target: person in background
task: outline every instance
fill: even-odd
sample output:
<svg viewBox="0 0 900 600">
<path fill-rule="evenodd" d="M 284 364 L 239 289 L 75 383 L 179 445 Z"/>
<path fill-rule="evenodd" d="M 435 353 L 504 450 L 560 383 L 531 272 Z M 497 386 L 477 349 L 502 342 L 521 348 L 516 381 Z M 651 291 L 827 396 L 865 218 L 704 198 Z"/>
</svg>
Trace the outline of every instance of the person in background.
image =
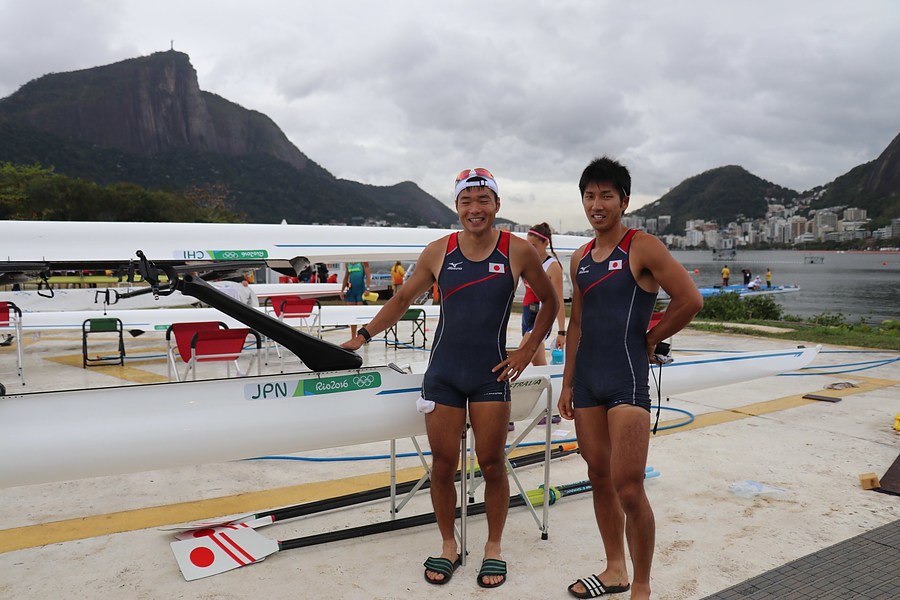
<svg viewBox="0 0 900 600">
<path fill-rule="evenodd" d="M 427 245 L 400 291 L 386 303 L 368 325 L 359 329 L 359 335 L 342 346 L 353 351 L 400 319 L 412 302 L 436 281 L 440 289 L 442 308 L 429 363 L 422 383 L 420 410 L 424 412 L 428 440 L 432 452 L 431 497 L 442 542 L 441 555 L 425 560 L 424 579 L 437 586 L 448 583 L 462 561 L 454 532 L 457 498 L 455 475 L 459 465 L 460 445 L 468 414 L 475 439 L 475 452 L 483 476 L 488 533 L 481 567 L 475 581 L 481 587 L 500 587 L 507 580 L 507 564 L 502 557 L 501 541 L 509 506 L 509 484 L 505 467 L 506 424 L 510 416 L 510 381 L 514 381 L 529 364 L 543 338 L 550 329 L 558 310 L 556 294 L 534 250 L 524 239 L 493 228 L 500 205 L 497 182 L 488 169 L 464 169 L 455 180 L 455 205 L 462 228 Z M 530 343 L 506 354 L 506 329 L 519 276 L 527 278 L 541 304 Z"/>
<path fill-rule="evenodd" d="M 544 222 L 532 227 L 528 232 L 526 240 L 534 247 L 542 261 L 542 267 L 547 274 L 556 292 L 559 303 L 559 311 L 557 315 L 557 333 L 552 345 L 552 349 L 562 349 L 565 344 L 566 331 L 565 327 L 566 315 L 563 294 L 563 272 L 561 263 L 553 248 L 552 239 L 552 231 L 548 223 Z M 527 343 L 532 333 L 535 319 L 540 307 L 539 301 L 527 281 L 523 281 L 525 288 L 525 294 L 522 307 L 522 339 L 520 343 L 520 347 Z M 545 346 L 541 343 L 534 356 L 531 364 L 539 367 L 547 364 Z M 515 431 L 515 425 L 511 421 L 508 425 L 508 431 Z M 559 423 L 561 418 L 557 415 L 553 415 L 552 422 Z M 545 418 L 539 424 L 545 424 Z"/>
<path fill-rule="evenodd" d="M 393 295 L 397 293 L 403 284 L 406 271 L 399 260 L 396 261 L 391 270 L 392 282 L 392 286 Z"/>
<path fill-rule="evenodd" d="M 312 275 L 312 266 L 308 264 L 307 266 L 302 269 L 298 275 L 298 282 L 303 283 L 309 283 Z"/>
<path fill-rule="evenodd" d="M 772 276 L 771 269 L 767 268 L 765 276 L 766 286 L 770 290 L 772 286 Z"/>
<path fill-rule="evenodd" d="M 241 286 L 238 290 L 238 298 L 241 302 L 250 306 L 259 306 L 258 298 L 252 288 L 249 287 L 250 282 L 248 278 L 244 277 L 241 282 Z"/>
<path fill-rule="evenodd" d="M 547 274 L 556 292 L 559 305 L 557 320 L 558 325 L 557 334 L 552 344 L 552 348 L 564 348 L 566 332 L 565 325 L 566 316 L 563 298 L 563 273 L 561 264 L 552 246 L 552 232 L 548 223 L 540 223 L 528 230 L 527 241 L 534 247 L 542 261 L 542 267 Z M 539 310 L 540 304 L 538 299 L 528 282 L 524 280 L 525 290 L 522 312 L 522 333 L 523 337 L 519 347 L 526 344 L 533 330 L 535 317 Z M 542 342 L 532 360 L 532 365 L 539 366 L 547 364 L 545 349 Z"/>
<path fill-rule="evenodd" d="M 319 283 L 324 283 L 329 282 L 329 271 L 327 265 L 324 263 L 316 263 L 316 281 Z"/>
<path fill-rule="evenodd" d="M 742 270 L 743 276 L 743 281 L 744 285 L 748 285 L 752 280 L 753 276 L 752 277 L 752 272 L 748 269 L 744 269 Z"/>
<path fill-rule="evenodd" d="M 721 269 L 722 283 L 723 286 L 728 286 L 730 277 L 730 270 L 727 264 Z"/>
<path fill-rule="evenodd" d="M 631 591 L 631 600 L 650 599 L 650 574 L 655 542 L 655 518 L 643 485 L 649 445 L 650 425 L 649 363 L 658 363 L 656 345 L 685 327 L 702 306 L 702 297 L 690 276 L 656 236 L 626 227 L 622 219 L 630 199 L 631 177 L 626 167 L 607 157 L 593 160 L 583 172 L 579 184 L 584 212 L 594 232 L 594 239 L 576 252 L 571 259 L 572 303 L 566 346 L 565 366 L 558 404 L 561 417 L 574 420 L 580 453 L 586 462 L 593 491 L 593 506 L 606 556 L 606 567 L 598 573 L 577 580 L 567 588 L 570 594 L 581 599 Z M 661 320 L 648 332 L 648 327 L 660 287 L 672 298 Z M 633 581 L 629 583 L 626 555 L 626 540 L 633 567 Z"/>
<path fill-rule="evenodd" d="M 363 296 L 367 293 L 370 288 L 371 282 L 371 273 L 368 262 L 354 262 L 352 263 L 347 263 L 341 288 L 340 297 L 349 305 L 361 305 L 365 302 Z M 357 336 L 357 325 L 351 325 L 351 340 Z M 325 277 L 320 279 L 324 283 L 327 279 L 327 273 Z"/>
</svg>

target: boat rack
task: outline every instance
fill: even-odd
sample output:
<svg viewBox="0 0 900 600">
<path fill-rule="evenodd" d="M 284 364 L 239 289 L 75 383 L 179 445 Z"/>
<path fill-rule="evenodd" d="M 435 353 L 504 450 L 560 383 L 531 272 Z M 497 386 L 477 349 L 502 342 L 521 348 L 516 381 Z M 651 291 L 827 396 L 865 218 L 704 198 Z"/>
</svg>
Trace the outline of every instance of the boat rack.
<svg viewBox="0 0 900 600">
<path fill-rule="evenodd" d="M 532 419 L 507 448 L 505 461 L 508 475 L 512 480 L 540 530 L 542 540 L 548 540 L 548 531 L 550 476 L 552 412 L 552 387 L 548 377 L 539 377 L 520 382 L 528 383 L 532 380 L 540 380 L 536 386 L 537 398 L 532 402 L 523 399 L 523 404 L 530 405 L 523 411 L 517 411 L 518 406 L 513 406 L 513 421 L 517 415 Z M 516 450 L 530 432 L 538 426 L 544 418 L 544 479 L 542 488 L 544 492 L 542 514 L 540 518 L 515 472 L 515 466 L 510 459 L 510 454 Z M 475 502 L 475 491 L 482 480 L 476 474 L 474 438 L 471 434 L 471 428 L 468 422 L 460 441 L 460 464 L 459 491 L 460 505 L 458 512 L 460 523 L 456 531 L 460 547 L 461 564 L 465 565 L 467 551 L 466 544 L 466 529 L 469 505 Z M 412 441 L 425 472 L 398 504 L 396 473 L 396 440 L 390 440 L 390 481 L 391 521 L 395 520 L 397 514 L 430 479 L 430 469 L 417 439 L 413 436 Z M 543 395 L 545 404 L 535 414 L 535 408 Z M 483 509 L 471 514 L 481 514 Z"/>
<path fill-rule="evenodd" d="M 213 575 L 258 562 L 267 555 L 285 550 L 391 532 L 437 522 L 433 512 L 401 518 L 396 516 L 414 494 L 430 485 L 430 469 L 414 436 L 412 440 L 426 473 L 418 480 L 398 484 L 396 478 L 396 440 L 391 440 L 390 485 L 318 501 L 281 508 L 218 523 L 199 523 L 182 529 L 171 546 L 184 578 L 189 581 Z M 541 532 L 541 539 L 548 540 L 548 507 L 556 498 L 549 484 L 549 460 L 577 452 L 577 448 L 551 448 L 551 417 L 552 389 L 548 376 L 537 376 L 513 382 L 511 386 L 524 387 L 528 393 L 513 394 L 511 418 L 515 421 L 529 420 L 527 425 L 508 448 L 505 461 L 508 473 L 519 491 L 509 498 L 509 506 L 528 506 Z M 338 509 L 382 499 L 390 497 L 390 519 L 377 523 L 278 541 L 270 539 L 256 532 L 255 528 L 289 519 Z M 466 529 L 468 516 L 485 513 L 484 502 L 473 504 L 479 471 L 475 467 L 475 454 L 469 443 L 471 438 L 468 425 L 460 441 L 461 468 L 457 476 L 460 487 L 460 505 L 455 512 L 461 523 L 456 529 L 462 563 L 466 560 Z M 525 491 L 514 468 L 544 462 L 544 483 L 539 490 Z M 544 450 L 510 458 L 510 453 L 516 449 L 545 416 Z M 225 545 L 239 549 L 240 556 L 230 551 L 216 560 L 215 555 Z M 533 506 L 543 503 L 543 515 L 539 517 Z M 538 409 L 538 403 L 543 396 L 544 404 Z M 399 493 L 406 494 L 398 504 Z"/>
</svg>

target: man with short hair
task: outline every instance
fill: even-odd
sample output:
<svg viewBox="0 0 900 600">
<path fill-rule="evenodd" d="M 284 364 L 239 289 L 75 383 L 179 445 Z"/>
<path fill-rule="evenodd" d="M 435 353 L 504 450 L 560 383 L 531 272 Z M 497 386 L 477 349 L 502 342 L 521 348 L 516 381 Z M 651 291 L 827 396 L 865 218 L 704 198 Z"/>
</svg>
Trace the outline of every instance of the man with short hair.
<svg viewBox="0 0 900 600">
<path fill-rule="evenodd" d="M 657 344 L 684 328 L 702 306 L 702 297 L 686 270 L 676 261 L 657 237 L 629 228 L 621 221 L 630 199 L 631 178 L 627 169 L 616 161 L 605 157 L 592 161 L 584 171 L 579 184 L 584 212 L 594 232 L 594 239 L 574 253 L 570 264 L 573 294 L 566 346 L 564 374 L 557 408 L 564 419 L 574 419 L 580 453 L 586 462 L 593 491 L 594 510 L 606 555 L 606 569 L 573 582 L 567 590 L 578 599 L 629 591 L 633 600 L 650 598 L 650 572 L 655 540 L 655 520 L 643 483 L 649 447 L 650 414 L 649 363 L 660 363 L 655 357 Z M 660 286 L 672 297 L 664 316 L 652 330 L 647 331 Z M 627 539 L 635 577 L 629 585 L 625 546 Z"/>
<path fill-rule="evenodd" d="M 415 299 L 437 281 L 441 299 L 441 314 L 422 388 L 422 404 L 432 456 L 431 497 L 442 541 L 442 553 L 425 561 L 425 580 L 433 584 L 447 584 L 461 561 L 454 530 L 457 496 L 454 478 L 458 467 L 460 439 L 465 431 L 467 408 L 475 440 L 475 450 L 484 481 L 488 534 L 482 565 L 475 581 L 482 587 L 496 587 L 506 582 L 506 563 L 502 558 L 501 539 L 508 511 L 509 487 L 505 466 L 505 446 L 510 410 L 510 383 L 524 371 L 552 324 L 558 309 L 556 294 L 533 247 L 523 239 L 492 228 L 500 206 L 497 182 L 489 170 L 480 168 L 461 171 L 455 182 L 455 204 L 463 230 L 440 238 L 426 247 L 407 281 L 345 348 L 356 350 L 372 337 L 397 322 Z M 531 340 L 518 349 L 506 354 L 506 329 L 519 277 L 526 277 L 541 303 Z"/>
</svg>

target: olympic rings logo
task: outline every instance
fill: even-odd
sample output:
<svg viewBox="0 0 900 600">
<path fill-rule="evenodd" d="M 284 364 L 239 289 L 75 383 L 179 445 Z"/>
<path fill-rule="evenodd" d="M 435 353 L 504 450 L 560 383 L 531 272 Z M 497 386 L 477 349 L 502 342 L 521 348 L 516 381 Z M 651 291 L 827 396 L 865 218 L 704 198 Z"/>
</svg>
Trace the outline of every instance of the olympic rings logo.
<svg viewBox="0 0 900 600">
<path fill-rule="evenodd" d="M 355 385 L 359 387 L 370 387 L 373 383 L 375 379 L 374 375 L 370 374 L 355 376 L 352 380 Z"/>
<path fill-rule="evenodd" d="M 224 259 L 235 259 L 239 258 L 239 254 L 237 252 L 231 251 L 221 252 L 221 257 Z"/>
</svg>

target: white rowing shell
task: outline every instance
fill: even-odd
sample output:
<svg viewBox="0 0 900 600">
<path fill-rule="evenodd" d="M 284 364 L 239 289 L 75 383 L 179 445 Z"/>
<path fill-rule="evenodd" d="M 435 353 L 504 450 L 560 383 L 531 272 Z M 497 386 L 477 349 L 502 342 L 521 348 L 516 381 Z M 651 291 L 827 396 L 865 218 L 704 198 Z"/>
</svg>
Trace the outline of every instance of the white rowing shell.
<svg viewBox="0 0 900 600">
<path fill-rule="evenodd" d="M 231 328 L 247 326 L 243 323 L 213 308 L 162 308 L 160 309 L 143 309 L 71 311 L 46 311 L 23 314 L 22 325 L 24 331 L 57 330 L 81 330 L 84 322 L 89 319 L 103 317 L 118 318 L 122 321 L 124 330 L 156 331 L 165 332 L 171 324 L 183 322 L 212 321 L 222 321 Z M 329 305 L 314 310 L 312 315 L 319 314 L 319 325 L 326 326 L 353 325 L 369 323 L 381 307 L 377 305 L 357 305 L 335 306 Z M 440 314 L 440 305 L 414 305 L 410 307 L 424 310 L 427 318 L 437 318 Z M 294 325 L 300 325 L 300 319 L 286 318 L 285 322 Z M 263 308 L 257 309 L 264 312 Z"/>
<path fill-rule="evenodd" d="M 55 392 L 16 394 L 0 397 L 0 422 L 5 426 L 0 441 L 0 487 L 4 487 L 218 462 L 360 444 L 425 434 L 424 420 L 415 407 L 421 389 L 422 373 L 402 374 L 387 368 L 313 374 L 308 373 Z M 675 395 L 797 370 L 812 362 L 819 348 L 798 349 L 691 356 L 664 367 L 662 394 Z M 529 368 L 513 386 L 513 420 L 522 420 L 540 411 L 536 401 L 550 379 L 555 403 L 562 375 L 562 364 Z"/>
</svg>

